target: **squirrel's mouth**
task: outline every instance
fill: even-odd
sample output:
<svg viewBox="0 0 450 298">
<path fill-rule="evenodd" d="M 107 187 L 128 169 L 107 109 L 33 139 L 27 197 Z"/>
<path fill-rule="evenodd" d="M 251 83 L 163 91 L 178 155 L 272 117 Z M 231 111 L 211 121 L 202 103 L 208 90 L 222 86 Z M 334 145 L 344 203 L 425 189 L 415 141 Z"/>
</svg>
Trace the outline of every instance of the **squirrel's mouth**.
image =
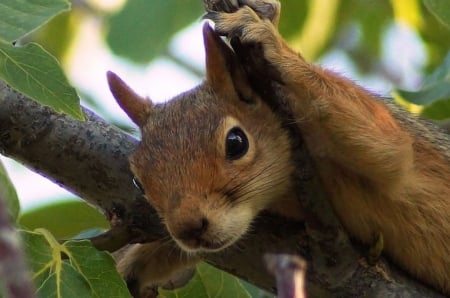
<svg viewBox="0 0 450 298">
<path fill-rule="evenodd" d="M 197 239 L 193 239 L 185 240 L 175 239 L 176 243 L 184 250 L 188 252 L 216 252 L 222 250 L 235 242 L 231 239 L 221 240 L 216 239 L 212 240 L 203 239 L 202 237 Z"/>
</svg>

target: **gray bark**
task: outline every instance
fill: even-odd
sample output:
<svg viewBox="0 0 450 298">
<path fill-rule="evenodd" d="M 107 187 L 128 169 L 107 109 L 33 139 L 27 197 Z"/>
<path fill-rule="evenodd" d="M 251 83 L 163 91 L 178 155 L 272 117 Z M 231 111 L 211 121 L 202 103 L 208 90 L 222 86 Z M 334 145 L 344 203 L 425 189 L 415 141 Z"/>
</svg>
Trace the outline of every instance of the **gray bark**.
<svg viewBox="0 0 450 298">
<path fill-rule="evenodd" d="M 0 149 L 2 154 L 16 160 L 79 196 L 102 211 L 110 222 L 112 228 L 108 233 L 93 240 L 98 248 L 114 250 L 127 243 L 143 242 L 159 239 L 166 233 L 150 205 L 141 197 L 131 182 L 132 175 L 128 167 L 127 156 L 137 144 L 137 140 L 110 125 L 90 111 L 84 109 L 87 121 L 81 122 L 41 106 L 25 96 L 14 91 L 0 80 Z M 299 190 L 309 213 L 304 223 L 294 222 L 265 213 L 257 219 L 251 232 L 231 248 L 219 253 L 204 255 L 207 261 L 233 274 L 240 276 L 262 288 L 275 291 L 275 279 L 266 270 L 262 260 L 265 253 L 285 253 L 301 255 L 307 262 L 307 275 L 306 288 L 309 297 L 443 297 L 410 277 L 382 257 L 375 266 L 365 265 L 364 256 L 366 249 L 351 241 L 336 219 L 321 189 L 306 151 L 299 140 L 296 162 L 301 164 L 303 171 L 298 173 Z"/>
</svg>

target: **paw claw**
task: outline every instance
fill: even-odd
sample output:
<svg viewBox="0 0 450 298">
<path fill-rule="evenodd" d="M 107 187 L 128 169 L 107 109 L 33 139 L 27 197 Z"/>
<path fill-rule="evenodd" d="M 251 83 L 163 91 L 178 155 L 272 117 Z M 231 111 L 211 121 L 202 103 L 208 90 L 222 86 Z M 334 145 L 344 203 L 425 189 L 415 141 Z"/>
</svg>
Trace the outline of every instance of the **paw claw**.
<svg viewBox="0 0 450 298">
<path fill-rule="evenodd" d="M 207 13 L 203 15 L 201 19 L 204 20 L 210 20 L 215 22 L 215 21 L 217 18 L 217 14 L 219 14 L 218 12 L 214 11 L 211 11 L 207 12 Z"/>
<path fill-rule="evenodd" d="M 225 13 L 215 12 L 211 14 L 207 14 L 207 17 L 212 20 L 215 24 L 215 29 L 218 34 L 224 35 L 230 38 L 237 37 L 245 39 L 247 37 L 245 36 L 250 30 L 250 28 L 262 22 L 261 20 L 255 12 L 248 6 L 244 6 L 234 13 Z"/>
<path fill-rule="evenodd" d="M 239 7 L 247 6 L 249 7 L 257 13 L 259 17 L 263 19 L 267 19 L 273 22 L 278 20 L 280 9 L 280 2 L 276 0 L 239 0 L 238 3 L 239 3 Z"/>
<path fill-rule="evenodd" d="M 239 8 L 239 4 L 237 0 L 204 0 L 204 5 L 207 11 L 211 11 L 222 12 L 230 13 L 234 12 Z"/>
<path fill-rule="evenodd" d="M 367 261 L 369 265 L 375 265 L 378 261 L 383 251 L 384 245 L 384 240 L 382 232 L 378 232 L 374 235 L 374 239 L 373 243 L 370 248 L 367 257 Z"/>
</svg>

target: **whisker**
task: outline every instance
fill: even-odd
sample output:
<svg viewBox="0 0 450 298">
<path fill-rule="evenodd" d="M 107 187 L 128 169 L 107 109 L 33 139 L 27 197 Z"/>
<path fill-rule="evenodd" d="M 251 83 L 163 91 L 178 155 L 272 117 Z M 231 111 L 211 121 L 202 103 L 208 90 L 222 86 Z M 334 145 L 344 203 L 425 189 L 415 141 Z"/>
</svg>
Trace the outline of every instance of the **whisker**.
<svg viewBox="0 0 450 298">
<path fill-rule="evenodd" d="M 253 175 L 249 177 L 245 180 L 241 182 L 232 189 L 230 191 L 234 192 L 232 191 L 240 190 L 245 187 L 250 187 L 252 186 L 251 182 L 252 182 L 257 178 L 261 177 L 262 174 L 265 173 L 272 168 L 275 164 L 275 162 L 273 163 L 271 163 L 264 167 L 259 171 Z M 273 172 L 269 173 L 272 174 L 272 173 Z"/>
<path fill-rule="evenodd" d="M 263 193 L 270 191 L 274 184 L 278 183 L 283 182 L 283 175 L 276 175 L 284 170 L 282 169 L 275 172 L 271 171 L 267 171 L 273 168 L 274 164 L 271 164 L 255 175 L 251 177 L 246 181 L 241 184 L 239 189 L 237 190 L 238 194 L 238 198 L 237 202 L 242 203 L 252 199 L 257 195 Z M 259 179 L 266 182 L 263 183 L 260 182 L 258 188 L 253 188 L 252 182 L 257 179 Z M 273 178 L 278 176 L 280 178 Z"/>
</svg>

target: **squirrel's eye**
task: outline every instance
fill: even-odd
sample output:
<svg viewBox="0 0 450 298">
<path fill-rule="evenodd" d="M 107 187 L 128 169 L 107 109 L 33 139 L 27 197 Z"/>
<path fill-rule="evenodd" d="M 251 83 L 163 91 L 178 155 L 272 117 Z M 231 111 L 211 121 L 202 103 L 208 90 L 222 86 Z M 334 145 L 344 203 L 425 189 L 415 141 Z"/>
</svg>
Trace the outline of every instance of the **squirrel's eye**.
<svg viewBox="0 0 450 298">
<path fill-rule="evenodd" d="M 238 127 L 233 127 L 228 133 L 226 137 L 225 150 L 226 148 L 226 158 L 230 160 L 235 160 L 240 158 L 246 154 L 248 150 L 249 146 L 248 139 L 243 130 Z"/>
<path fill-rule="evenodd" d="M 142 185 L 136 177 L 133 177 L 132 181 L 133 181 L 134 186 L 143 194 L 145 193 L 144 189 Z"/>
</svg>

